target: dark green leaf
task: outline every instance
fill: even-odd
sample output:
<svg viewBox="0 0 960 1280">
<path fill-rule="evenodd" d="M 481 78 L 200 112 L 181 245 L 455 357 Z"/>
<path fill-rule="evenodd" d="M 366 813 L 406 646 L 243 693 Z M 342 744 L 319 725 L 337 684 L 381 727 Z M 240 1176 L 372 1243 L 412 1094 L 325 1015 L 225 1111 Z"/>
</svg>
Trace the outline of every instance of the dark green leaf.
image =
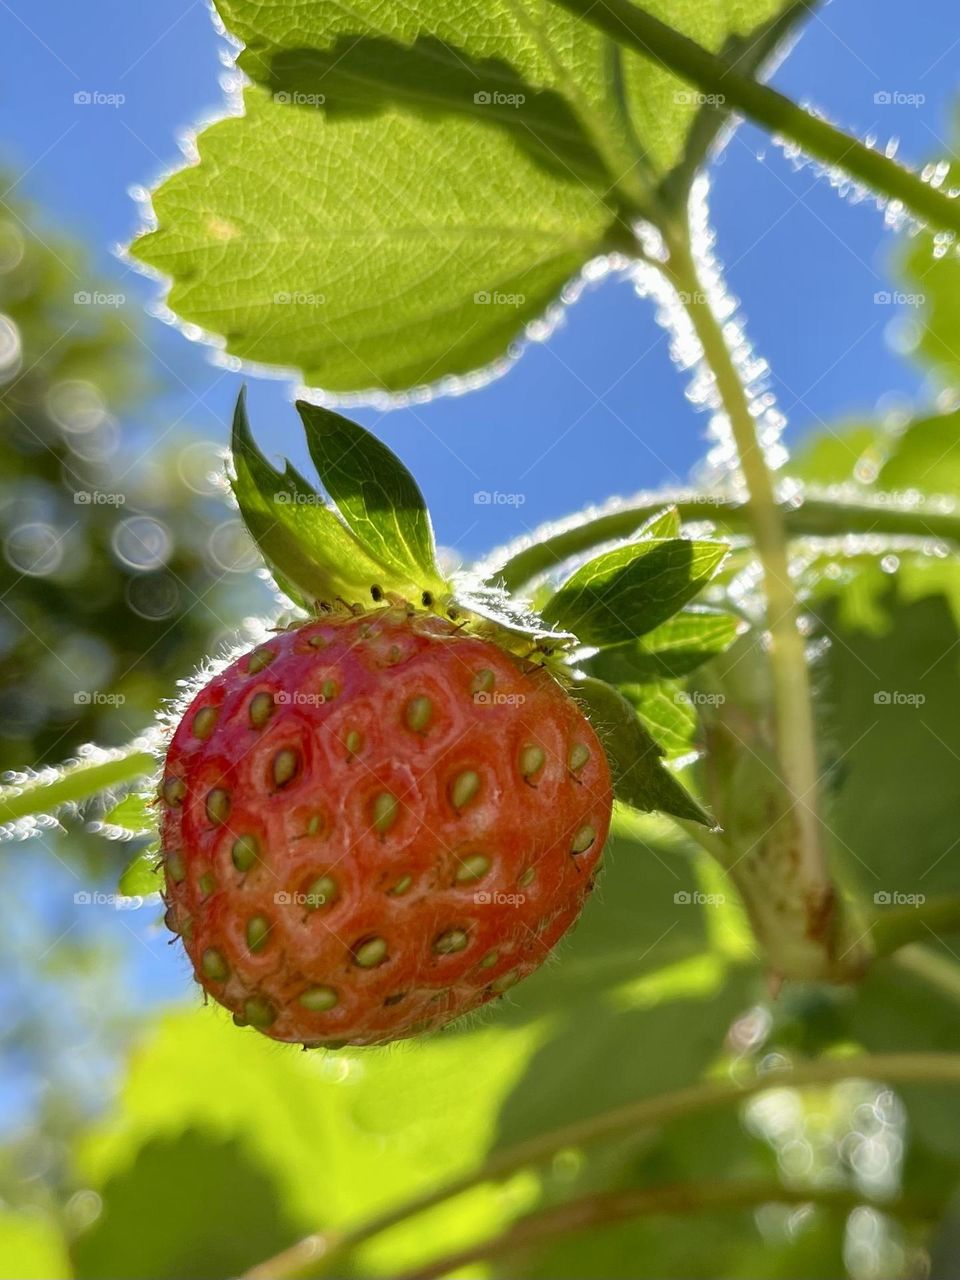
<svg viewBox="0 0 960 1280">
<path fill-rule="evenodd" d="M 585 644 L 607 645 L 627 642 L 659 626 L 697 595 L 718 569 L 729 550 L 725 543 L 676 539 L 647 539 L 604 553 L 580 568 L 564 583 L 544 608 L 546 619 L 576 634 Z"/>
<path fill-rule="evenodd" d="M 323 407 L 299 400 L 296 405 L 304 424 L 309 450 L 322 482 L 346 524 L 369 557 L 379 563 L 392 577 L 417 588 L 417 593 L 443 591 L 444 583 L 437 564 L 432 526 L 424 499 L 412 476 L 395 455 L 374 436 L 350 420 Z"/>
<path fill-rule="evenodd" d="M 582 704 L 605 748 L 610 764 L 617 799 L 641 811 L 658 811 L 713 827 L 715 823 L 663 764 L 663 751 L 640 721 L 635 710 L 623 696 L 603 681 L 587 677 L 575 682 L 571 692 Z"/>
<path fill-rule="evenodd" d="M 368 557 L 334 512 L 324 502 L 320 495 L 287 463 L 284 473 L 273 468 L 256 448 L 247 419 L 244 395 L 242 391 L 235 410 L 232 444 L 234 473 L 232 485 L 243 519 L 282 588 L 308 610 L 316 601 L 369 599 L 370 587 L 383 577 L 381 567 Z"/>
<path fill-rule="evenodd" d="M 237 1275 L 294 1240 L 297 1226 L 283 1212 L 279 1187 L 267 1168 L 255 1160 L 237 1140 L 225 1142 L 199 1130 L 188 1130 L 177 1137 L 147 1142 L 137 1153 L 132 1166 L 112 1178 L 102 1190 L 103 1209 L 93 1226 L 74 1243 L 73 1252 L 76 1280 L 180 1280 L 187 1276 L 200 1280 L 214 1280 Z"/>
</svg>

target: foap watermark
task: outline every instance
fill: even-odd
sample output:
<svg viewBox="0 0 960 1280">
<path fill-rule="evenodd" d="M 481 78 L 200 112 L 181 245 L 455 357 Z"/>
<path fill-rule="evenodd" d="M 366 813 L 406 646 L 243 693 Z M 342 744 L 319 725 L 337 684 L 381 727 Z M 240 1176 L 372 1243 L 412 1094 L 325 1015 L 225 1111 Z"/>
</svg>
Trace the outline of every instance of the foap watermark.
<svg viewBox="0 0 960 1280">
<path fill-rule="evenodd" d="M 318 892 L 297 892 L 279 891 L 273 895 L 273 900 L 276 905 L 294 905 L 304 907 L 308 909 L 316 909 L 326 904 L 328 895 Z"/>
<path fill-rule="evenodd" d="M 918 907 L 926 903 L 926 895 L 919 893 L 908 893 L 898 890 L 876 891 L 873 896 L 874 904 L 880 906 L 909 906 Z"/>
<path fill-rule="evenodd" d="M 926 103 L 926 95 L 919 92 L 911 92 L 899 90 L 884 90 L 873 93 L 873 101 L 875 105 L 886 105 L 920 107 Z"/>
<path fill-rule="evenodd" d="M 726 695 L 719 693 L 714 693 L 697 690 L 680 690 L 675 693 L 674 698 L 675 703 L 698 706 L 722 706 L 726 701 Z"/>
<path fill-rule="evenodd" d="M 120 308 L 126 304 L 126 295 L 122 293 L 111 293 L 95 290 L 79 290 L 74 293 L 74 304 L 77 305 L 112 308 Z"/>
<path fill-rule="evenodd" d="M 327 700 L 323 693 L 311 693 L 298 690 L 287 691 L 281 690 L 274 695 L 274 700 L 277 705 L 300 706 L 320 706 L 325 704 Z"/>
<path fill-rule="evenodd" d="M 506 493 L 498 491 L 476 491 L 473 496 L 474 505 L 514 506 L 518 507 L 524 505 L 526 501 L 526 495 L 522 493 Z"/>
<path fill-rule="evenodd" d="M 79 490 L 73 494 L 74 505 L 111 506 L 119 507 L 125 505 L 126 497 L 123 493 L 110 492 Z"/>
<path fill-rule="evenodd" d="M 307 93 L 300 91 L 278 91 L 273 96 L 273 102 L 282 105 L 291 105 L 316 108 L 324 106 L 327 100 L 325 95 L 320 93 Z"/>
<path fill-rule="evenodd" d="M 710 106 L 719 107 L 725 104 L 727 97 L 723 94 L 707 94 L 693 90 L 680 90 L 673 93 L 673 100 L 676 105 Z"/>
<path fill-rule="evenodd" d="M 135 910 L 143 905 L 143 898 L 138 895 L 129 896 L 117 893 L 107 893 L 94 890 L 84 891 L 86 890 L 74 892 L 73 899 L 74 905 L 91 906 L 110 906 L 117 910 Z"/>
<path fill-rule="evenodd" d="M 723 905 L 726 901 L 725 895 L 704 893 L 698 890 L 692 891 L 678 891 L 673 896 L 673 902 L 677 905 L 685 905 L 708 906 L 713 907 Z"/>
<path fill-rule="evenodd" d="M 473 693 L 473 700 L 476 705 L 483 706 L 522 706 L 526 699 L 524 694 L 514 693 L 507 693 L 494 690 L 481 690 Z"/>
<path fill-rule="evenodd" d="M 309 307 L 326 305 L 326 294 L 316 292 L 294 291 L 290 292 L 280 291 L 273 295 L 273 305 L 287 305 Z"/>
<path fill-rule="evenodd" d="M 526 102 L 526 96 L 521 93 L 507 93 L 500 91 L 481 90 L 474 93 L 473 98 L 474 105 L 487 106 L 508 106 L 514 108 L 518 108 Z"/>
<path fill-rule="evenodd" d="M 272 495 L 275 502 L 280 505 L 313 506 L 322 506 L 327 505 L 321 494 L 290 490 L 279 490 Z"/>
<path fill-rule="evenodd" d="M 474 304 L 479 305 L 495 305 L 510 306 L 516 308 L 524 305 L 527 296 L 521 293 L 508 293 L 496 290 L 491 291 L 481 290 L 474 293 Z"/>
<path fill-rule="evenodd" d="M 78 91 L 73 94 L 73 101 L 76 106 L 106 106 L 116 108 L 123 106 L 126 101 L 126 97 L 123 93 L 115 92 L 106 92 L 99 90 L 89 90 L 85 91 Z"/>
<path fill-rule="evenodd" d="M 73 694 L 74 704 L 80 706 L 100 706 L 119 707 L 124 705 L 126 701 L 126 695 L 119 693 L 110 693 L 97 690 L 79 690 Z"/>
<path fill-rule="evenodd" d="M 499 891 L 489 891 L 479 890 L 474 893 L 473 898 L 474 903 L 481 905 L 510 906 L 522 906 L 526 901 L 526 895 L 522 893 L 506 893 Z"/>
<path fill-rule="evenodd" d="M 880 706 L 905 706 L 918 707 L 924 705 L 927 697 L 921 693 L 910 692 L 895 690 L 877 690 L 873 696 L 874 704 Z"/>
<path fill-rule="evenodd" d="M 907 292 L 895 290 L 891 291 L 882 290 L 874 293 L 873 298 L 874 305 L 887 305 L 911 307 L 918 308 L 924 306 L 926 302 L 926 295 L 922 293 Z"/>
</svg>

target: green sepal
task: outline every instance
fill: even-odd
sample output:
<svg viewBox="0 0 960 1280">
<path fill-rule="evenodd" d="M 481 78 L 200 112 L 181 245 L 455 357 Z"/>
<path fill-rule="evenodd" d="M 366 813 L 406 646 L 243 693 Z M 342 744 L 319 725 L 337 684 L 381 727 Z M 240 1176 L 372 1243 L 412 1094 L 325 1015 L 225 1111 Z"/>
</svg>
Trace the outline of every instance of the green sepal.
<svg viewBox="0 0 960 1280">
<path fill-rule="evenodd" d="M 155 841 L 136 854 L 121 874 L 118 885 L 119 892 L 126 897 L 146 897 L 152 894 L 162 892 L 164 885 L 164 878 L 162 868 L 159 864 L 159 846 Z"/>
<path fill-rule="evenodd" d="M 547 602 L 543 610 L 547 621 L 576 634 L 584 644 L 603 646 L 628 642 L 658 627 L 695 597 L 712 578 L 729 552 L 727 544 L 716 541 L 644 537 L 604 553 L 578 568 Z"/>
<path fill-rule="evenodd" d="M 290 597 L 309 611 L 317 601 L 332 602 L 340 598 L 349 602 L 369 600 L 372 585 L 382 584 L 383 567 L 369 557 L 336 513 L 301 475 L 287 462 L 283 471 L 276 469 L 262 456 L 253 439 L 245 407 L 245 391 L 241 391 L 234 415 L 232 445 L 234 474 L 231 483 L 243 519 L 280 586 Z"/>
<path fill-rule="evenodd" d="M 612 773 L 615 798 L 643 812 L 658 811 L 715 829 L 717 824 L 663 764 L 664 752 L 645 727 L 628 701 L 614 688 L 603 681 L 590 677 L 581 677 L 571 684 L 570 692 L 578 700 L 604 746 Z"/>
<path fill-rule="evenodd" d="M 299 400 L 296 406 L 304 425 L 309 451 L 323 485 L 348 528 L 369 558 L 379 564 L 392 585 L 408 593 L 411 587 L 437 594 L 447 588 L 436 560 L 436 549 L 429 513 L 423 496 L 411 473 L 389 449 L 371 433 L 350 420 L 322 406 Z"/>
</svg>

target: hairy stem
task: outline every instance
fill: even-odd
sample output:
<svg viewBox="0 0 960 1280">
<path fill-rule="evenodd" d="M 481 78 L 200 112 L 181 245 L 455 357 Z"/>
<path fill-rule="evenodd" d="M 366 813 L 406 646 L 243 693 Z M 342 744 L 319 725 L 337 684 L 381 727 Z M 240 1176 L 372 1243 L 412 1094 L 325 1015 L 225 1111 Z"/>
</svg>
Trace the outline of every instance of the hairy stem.
<svg viewBox="0 0 960 1280">
<path fill-rule="evenodd" d="M 156 767 L 155 756 L 139 740 L 120 752 L 97 754 L 95 758 L 84 758 L 55 770 L 45 770 L 23 781 L 0 788 L 0 825 L 10 824 L 33 815 L 51 813 L 66 805 L 78 803 L 102 791 L 130 782 L 152 773 Z"/>
<path fill-rule="evenodd" d="M 767 1204 L 812 1205 L 844 1215 L 865 1204 L 873 1204 L 879 1211 L 907 1221 L 936 1222 L 943 1209 L 942 1199 L 906 1197 L 890 1201 L 875 1201 L 851 1189 L 786 1187 L 770 1179 L 726 1182 L 720 1181 L 668 1185 L 595 1194 L 530 1214 L 496 1238 L 461 1249 L 416 1270 L 401 1275 L 397 1280 L 437 1280 L 474 1263 L 502 1258 L 519 1249 L 560 1239 L 569 1234 L 650 1216 L 747 1209 Z"/>
<path fill-rule="evenodd" d="M 818 776 L 813 707 L 804 640 L 799 628 L 798 607 L 790 575 L 788 539 L 750 403 L 720 322 L 713 311 L 685 235 L 673 234 L 668 241 L 669 256 L 662 269 L 676 289 L 702 347 L 703 358 L 714 379 L 718 399 L 727 418 L 749 498 L 746 513 L 763 573 L 774 707 L 774 731 L 781 780 L 794 834 L 791 844 L 791 892 L 808 907 L 808 918 L 830 923 L 828 907 L 832 897 L 832 887 L 821 844 L 817 806 Z"/>
<path fill-rule="evenodd" d="M 751 525 L 748 505 L 738 499 L 687 490 L 642 498 L 539 538 L 509 556 L 488 576 L 515 593 L 535 578 L 554 569 L 567 559 L 610 541 L 632 536 L 648 518 L 668 505 L 676 506 L 682 522 L 708 521 L 733 532 L 747 531 Z M 819 537 L 839 537 L 849 534 L 876 534 L 897 537 L 934 538 L 960 544 L 960 511 L 951 511 L 935 500 L 916 504 L 898 503 L 869 497 L 842 499 L 821 496 L 814 490 L 797 504 L 780 505 L 780 517 L 788 538 Z"/>
<path fill-rule="evenodd" d="M 648 1127 L 657 1128 L 682 1117 L 728 1106 L 772 1088 L 818 1086 L 849 1079 L 865 1079 L 888 1083 L 960 1084 L 960 1054 L 908 1053 L 825 1059 L 789 1069 L 779 1069 L 741 1081 L 710 1081 L 638 1101 L 558 1128 L 493 1154 L 482 1166 L 347 1231 L 313 1234 L 248 1271 L 245 1280 L 286 1280 L 290 1277 L 324 1274 L 343 1264 L 346 1254 L 378 1234 L 486 1182 L 502 1180 L 521 1169 L 551 1159 L 557 1152 Z"/>
<path fill-rule="evenodd" d="M 793 141 L 808 154 L 830 166 L 837 167 L 872 190 L 893 199 L 934 228 L 955 232 L 960 231 L 960 204 L 883 153 L 874 150 L 769 87 L 736 70 L 727 60 L 705 49 L 628 0 L 556 0 L 559 4 L 627 47 L 660 64 L 725 107 L 736 110 L 772 132 Z"/>
</svg>

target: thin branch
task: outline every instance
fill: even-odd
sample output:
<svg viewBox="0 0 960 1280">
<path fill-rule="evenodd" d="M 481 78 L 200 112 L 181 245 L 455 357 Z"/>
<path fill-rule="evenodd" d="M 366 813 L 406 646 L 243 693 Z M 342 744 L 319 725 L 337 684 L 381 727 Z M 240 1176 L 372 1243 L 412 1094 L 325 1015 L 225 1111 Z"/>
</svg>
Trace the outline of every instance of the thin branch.
<svg viewBox="0 0 960 1280">
<path fill-rule="evenodd" d="M 571 1233 L 603 1227 L 642 1217 L 754 1208 L 765 1204 L 812 1205 L 844 1215 L 867 1203 L 882 1212 L 904 1220 L 930 1222 L 938 1220 L 944 1204 L 931 1198 L 906 1197 L 885 1202 L 875 1201 L 855 1191 L 839 1188 L 811 1188 L 789 1187 L 768 1179 L 747 1181 L 680 1184 L 595 1194 L 530 1214 L 496 1238 L 459 1250 L 416 1270 L 402 1274 L 397 1280 L 437 1280 L 469 1265 L 509 1256 L 517 1250 L 564 1238 Z"/>
<path fill-rule="evenodd" d="M 52 813 L 67 805 L 79 803 L 102 791 L 131 782 L 153 773 L 157 766 L 155 757 L 145 739 L 138 739 L 125 748 L 114 751 L 99 751 L 62 766 L 43 770 L 0 788 L 0 826 L 12 824 L 35 815 Z"/>
<path fill-rule="evenodd" d="M 499 1181 L 524 1168 L 550 1159 L 560 1150 L 584 1146 L 624 1133 L 662 1126 L 680 1117 L 734 1105 L 768 1089 L 817 1086 L 849 1079 L 865 1079 L 892 1084 L 915 1083 L 960 1085 L 960 1054 L 908 1053 L 825 1059 L 789 1069 L 779 1069 L 741 1081 L 710 1081 L 638 1101 L 558 1128 L 492 1154 L 483 1165 L 348 1230 L 313 1234 L 248 1271 L 244 1280 L 288 1280 L 293 1277 L 323 1274 L 343 1262 L 348 1253 L 382 1232 L 486 1182 Z"/>
<path fill-rule="evenodd" d="M 749 513 L 745 502 L 690 490 L 659 496 L 651 495 L 559 530 L 513 553 L 488 576 L 515 592 L 538 576 L 553 570 L 569 558 L 607 542 L 634 535 L 645 520 L 668 505 L 675 505 L 683 523 L 708 521 L 737 533 L 749 529 Z M 789 538 L 845 536 L 851 534 L 932 538 L 960 544 L 960 512 L 948 510 L 942 498 L 914 504 L 869 498 L 831 498 L 814 489 L 795 505 L 778 507 Z"/>
</svg>

